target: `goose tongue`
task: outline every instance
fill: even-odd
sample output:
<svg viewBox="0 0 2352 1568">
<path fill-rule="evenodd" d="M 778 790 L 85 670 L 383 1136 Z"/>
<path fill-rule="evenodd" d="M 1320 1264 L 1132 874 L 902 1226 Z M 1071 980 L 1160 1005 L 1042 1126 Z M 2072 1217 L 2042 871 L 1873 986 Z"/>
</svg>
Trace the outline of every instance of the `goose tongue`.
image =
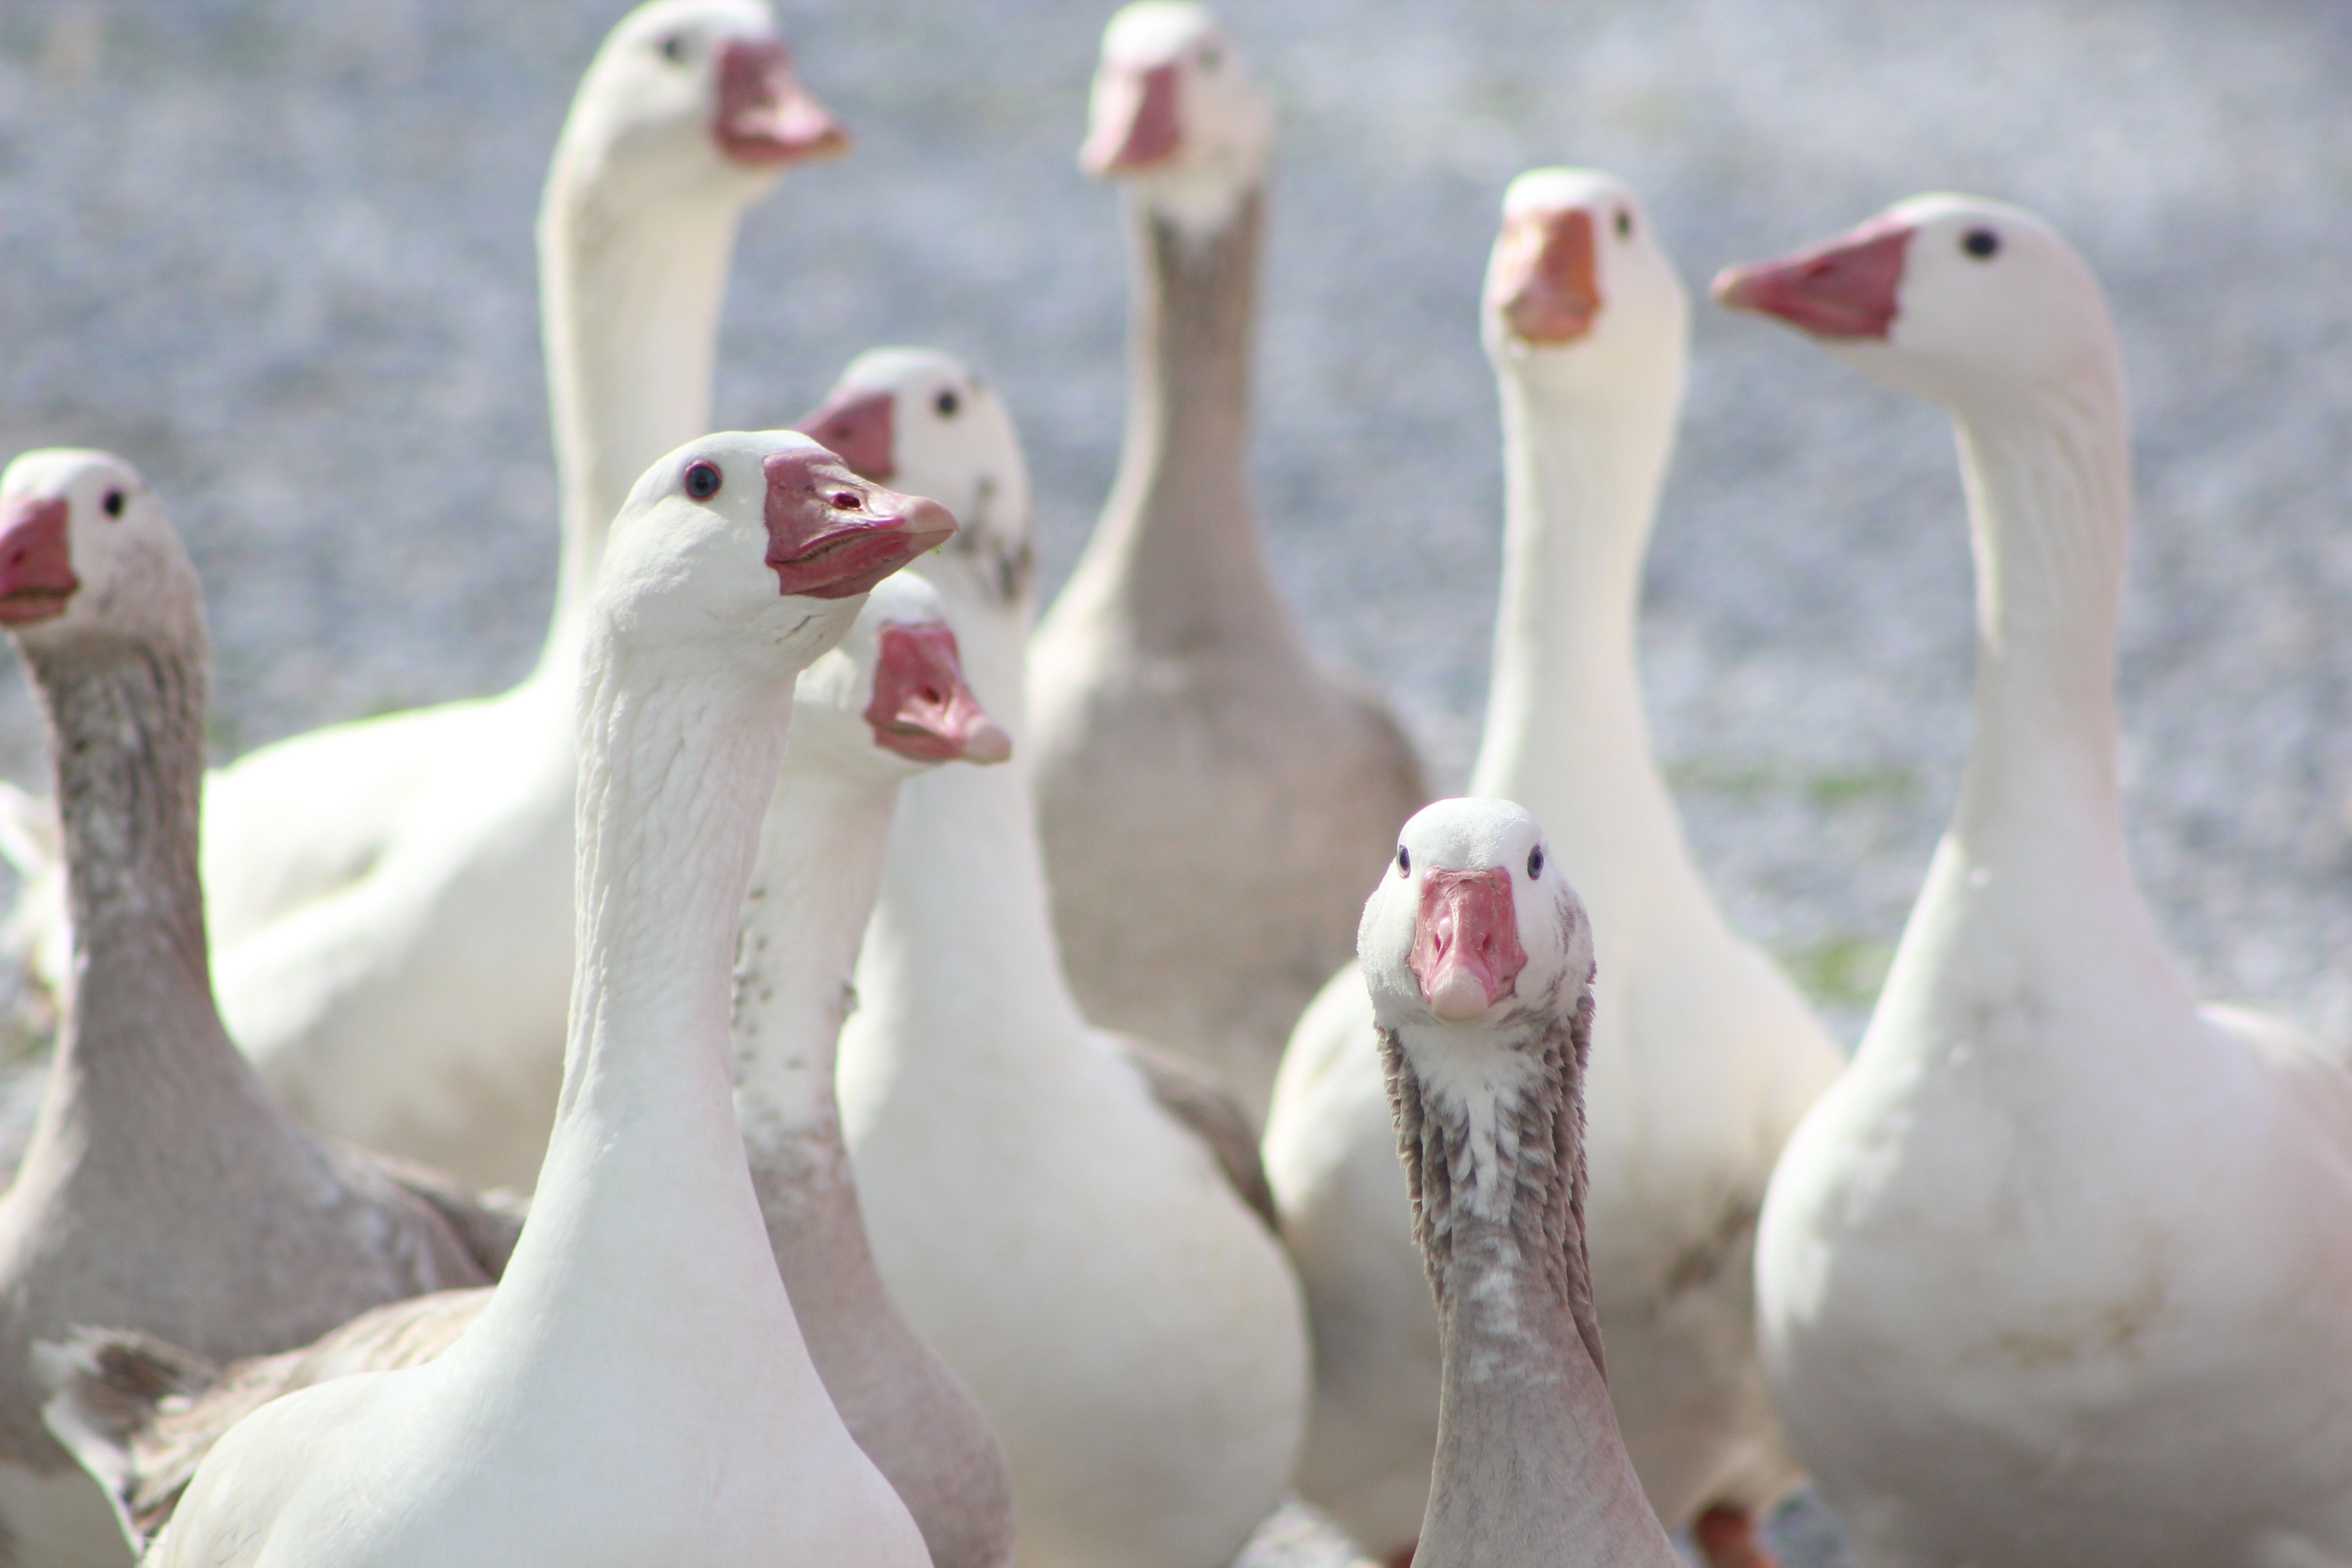
<svg viewBox="0 0 2352 1568">
<path fill-rule="evenodd" d="M 1573 342 L 1589 332 L 1603 303 L 1597 282 L 1591 216 L 1580 208 L 1526 214 L 1508 219 L 1489 291 L 1489 307 L 1501 310 L 1515 336 L 1531 343 L 1558 344 Z"/>
<path fill-rule="evenodd" d="M 863 393 L 837 393 L 816 411 L 793 426 L 838 455 L 852 470 L 869 480 L 887 483 L 894 475 L 894 395 L 887 392 Z"/>
<path fill-rule="evenodd" d="M 1079 154 L 1081 169 L 1100 178 L 1135 173 L 1171 158 L 1181 143 L 1181 128 L 1179 115 L 1177 68 L 1172 63 L 1139 71 L 1131 68 L 1106 67 L 1087 137 Z"/>
<path fill-rule="evenodd" d="M 711 132 L 727 157 L 748 165 L 769 167 L 836 156 L 848 150 L 848 134 L 824 107 L 799 84 L 791 68 L 790 52 L 778 40 L 732 40 L 720 44 L 718 61 L 718 104 Z"/>
<path fill-rule="evenodd" d="M 1477 870 L 1428 870 L 1423 873 L 1416 930 L 1407 962 L 1422 987 L 1423 998 L 1440 1019 L 1451 1023 L 1469 1022 L 1514 992 L 1516 980 L 1527 959 L 1520 942 L 1509 870 L 1502 867 Z"/>
<path fill-rule="evenodd" d="M 770 454 L 762 463 L 767 480 L 765 519 L 771 542 L 765 561 L 776 573 L 782 594 L 832 599 L 862 594 L 919 556 L 946 542 L 958 530 L 952 515 L 935 500 L 899 494 L 856 477 L 828 450 L 803 448 Z"/>
<path fill-rule="evenodd" d="M 0 625 L 25 625 L 58 615 L 79 584 L 72 569 L 68 525 L 69 503 L 62 498 L 18 497 L 0 504 Z"/>
<path fill-rule="evenodd" d="M 1779 259 L 1725 268 L 1715 279 L 1711 293 L 1724 306 L 1773 316 L 1815 336 L 1837 340 L 1885 339 L 1899 310 L 1899 293 L 1912 226 L 1898 220 L 1880 216 L 1825 243 Z"/>
<path fill-rule="evenodd" d="M 881 628 L 874 699 L 864 714 L 879 746 L 908 758 L 925 762 L 962 761 L 992 764 L 1010 758 L 1011 737 L 983 709 L 963 678 L 953 631 L 944 625 L 893 625 Z"/>
</svg>

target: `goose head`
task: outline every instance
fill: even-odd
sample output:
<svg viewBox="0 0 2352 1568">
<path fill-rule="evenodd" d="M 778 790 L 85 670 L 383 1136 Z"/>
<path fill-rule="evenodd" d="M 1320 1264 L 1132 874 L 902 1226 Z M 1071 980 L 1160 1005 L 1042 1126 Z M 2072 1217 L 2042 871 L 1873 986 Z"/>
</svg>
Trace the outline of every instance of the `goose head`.
<svg viewBox="0 0 2352 1568">
<path fill-rule="evenodd" d="M 61 648 L 95 638 L 141 643 L 201 635 L 198 581 L 180 538 L 155 495 L 129 463 L 100 450 L 48 449 L 23 454 L 0 473 L 0 622 L 29 649 Z"/>
<path fill-rule="evenodd" d="M 1405 823 L 1394 856 L 1365 907 L 1358 937 L 1358 959 L 1381 1027 L 1398 1031 L 1409 1048 L 1417 1037 L 1458 1040 L 1515 1028 L 1535 1016 L 1573 1008 L 1593 974 L 1593 944 L 1580 901 L 1549 855 L 1540 827 L 1529 814 L 1507 800 L 1467 798 L 1433 802 Z"/>
<path fill-rule="evenodd" d="M 2116 374 L 2118 352 L 2101 289 L 2086 263 L 2048 223 L 2021 208 L 1978 197 L 1937 193 L 1904 201 L 1846 233 L 1778 259 L 1726 268 L 1714 281 L 1714 297 L 1728 308 L 1768 315 L 1797 328 L 1879 382 L 1959 410 L 1998 408 Z"/>
<path fill-rule="evenodd" d="M 1497 370 L 1547 380 L 1599 395 L 1615 395 L 1630 377 L 1652 379 L 1663 369 L 1677 385 L 1686 353 L 1689 298 L 1638 199 L 1624 183 L 1603 172 L 1574 168 L 1544 168 L 1520 174 L 1508 187 L 1486 280 L 1483 307 L 1483 340 Z"/>
<path fill-rule="evenodd" d="M 967 576 L 973 601 L 1006 608 L 1025 606 L 1034 584 L 1032 494 L 1022 446 L 1009 410 L 992 384 L 951 354 L 929 349 L 890 347 L 868 351 L 848 364 L 819 408 L 796 426 L 838 454 L 861 476 L 938 499 L 950 508 L 962 526 L 941 560 Z"/>
<path fill-rule="evenodd" d="M 861 595 L 909 562 L 951 539 L 957 524 L 939 503 L 891 490 L 855 475 L 836 456 L 797 431 L 715 433 L 676 449 L 645 471 L 616 517 L 597 593 L 604 621 L 619 645 L 638 641 L 694 649 L 765 647 L 803 665 L 839 640 L 861 607 Z"/>
<path fill-rule="evenodd" d="M 1012 754 L 1012 739 L 982 705 L 965 679 L 948 612 L 937 591 L 914 574 L 901 574 L 877 584 L 841 644 L 804 671 L 798 682 L 791 753 L 853 776 L 896 782 L 950 760 L 986 764 L 1005 762 Z"/>
<path fill-rule="evenodd" d="M 1106 30 L 1090 100 L 1089 129 L 1078 158 L 1086 173 L 1126 184 L 1150 207 L 1193 234 L 1223 228 L 1244 195 L 1264 179 L 1273 137 L 1272 108 L 1213 12 L 1192 0 L 1137 0 L 1116 13 Z"/>
<path fill-rule="evenodd" d="M 768 6 L 761 0 L 655 0 L 627 14 L 607 37 L 582 81 L 563 132 L 559 168 L 575 168 L 602 183 L 677 190 L 714 189 L 743 200 L 766 188 L 780 169 L 845 153 L 849 138 L 836 121 L 799 82 Z"/>
</svg>

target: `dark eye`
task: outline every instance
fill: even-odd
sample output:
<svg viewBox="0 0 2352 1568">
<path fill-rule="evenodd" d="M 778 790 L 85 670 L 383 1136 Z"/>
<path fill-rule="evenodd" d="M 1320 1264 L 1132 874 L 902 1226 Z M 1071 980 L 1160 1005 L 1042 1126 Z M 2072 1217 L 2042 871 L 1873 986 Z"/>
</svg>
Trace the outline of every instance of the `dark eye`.
<svg viewBox="0 0 2352 1568">
<path fill-rule="evenodd" d="M 102 500 L 102 507 L 108 517 L 118 519 L 121 517 L 125 509 L 126 500 L 124 492 L 119 489 L 111 489 L 107 491 Z"/>
<path fill-rule="evenodd" d="M 1396 867 L 1400 876 L 1410 875 L 1411 864 L 1408 851 L 1404 846 L 1399 845 L 1396 856 Z"/>
<path fill-rule="evenodd" d="M 1620 238 L 1629 238 L 1633 231 L 1633 222 L 1629 210 L 1620 208 L 1615 215 L 1614 226 Z"/>
<path fill-rule="evenodd" d="M 1998 235 L 1990 229 L 1977 228 L 1968 232 L 1962 239 L 1962 247 L 1967 254 L 1979 260 L 1990 258 L 1999 252 L 2000 242 Z"/>
<path fill-rule="evenodd" d="M 1223 58 L 1222 50 L 1214 44 L 1202 47 L 1198 57 L 1201 68 L 1205 71 L 1213 73 L 1221 68 Z"/>
<path fill-rule="evenodd" d="M 1531 850 L 1528 862 L 1528 875 L 1531 880 L 1539 879 L 1541 876 L 1545 859 L 1543 848 L 1539 844 Z"/>
<path fill-rule="evenodd" d="M 689 466 L 684 476 L 684 487 L 689 496 L 698 500 L 708 500 L 718 493 L 723 481 L 722 472 L 717 465 L 708 461 L 698 461 Z"/>
<path fill-rule="evenodd" d="M 846 490 L 842 490 L 834 493 L 829 499 L 831 503 L 836 510 L 854 510 L 860 507 L 863 499 L 859 493 Z"/>
<path fill-rule="evenodd" d="M 657 47 L 664 58 L 673 63 L 681 63 L 686 59 L 687 43 L 683 35 L 670 34 L 660 39 Z"/>
<path fill-rule="evenodd" d="M 934 406 L 939 416 L 944 418 L 952 418 L 961 411 L 961 398 L 951 387 L 940 391 L 934 401 Z"/>
</svg>

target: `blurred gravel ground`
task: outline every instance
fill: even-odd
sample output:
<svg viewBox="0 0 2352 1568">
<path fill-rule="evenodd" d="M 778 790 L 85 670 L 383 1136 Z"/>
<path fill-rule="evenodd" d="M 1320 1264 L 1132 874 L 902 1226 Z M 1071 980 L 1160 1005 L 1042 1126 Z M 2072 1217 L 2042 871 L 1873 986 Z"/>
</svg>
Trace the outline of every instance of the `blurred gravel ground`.
<svg viewBox="0 0 2352 1568">
<path fill-rule="evenodd" d="M 2058 0 L 1483 0 L 1414 7 L 1366 0 L 1232 0 L 1228 15 L 1281 102 L 1283 129 L 1257 392 L 1259 491 L 1282 580 L 1319 642 L 1397 693 L 1447 784 L 1463 779 L 1479 721 L 1500 536 L 1494 396 L 1475 334 L 1475 293 L 1503 183 L 1538 162 L 1591 162 L 1633 180 L 1696 290 L 1717 266 L 1810 240 L 1920 188 L 1965 188 L 2034 205 L 2069 232 L 2110 287 L 2137 392 L 2140 509 L 2122 661 L 2133 852 L 2164 931 L 2202 988 L 2265 1001 L 2350 1043 L 2352 682 L 2352 8 L 2325 1 Z M 621 6 L 610 1 L 0 0 L 0 452 L 67 440 L 119 448 L 162 485 L 204 569 L 220 658 L 215 740 L 223 755 L 321 721 L 499 688 L 526 669 L 541 635 L 553 577 L 553 496 L 536 343 L 530 221 L 545 158 L 579 69 Z M 1780 331 L 1701 306 L 1685 440 L 1655 545 L 1643 637 L 1654 719 L 1699 853 L 1738 923 L 1779 951 L 1849 1038 L 1857 1034 L 1954 791 L 1965 745 L 1970 616 L 1967 547 L 1947 425 Z M 803 412 L 850 355 L 877 342 L 932 342 L 967 354 L 1005 385 L 1031 443 L 1049 581 L 1067 568 L 1108 482 L 1119 433 L 1125 267 L 1113 199 L 1072 166 L 1103 0 L 786 3 L 806 76 L 861 138 L 852 159 L 795 177 L 747 223 L 730 300 L 718 418 L 756 427 Z M 16 681 L 0 694 L 0 773 L 39 779 L 37 727 Z M 1791 1562 L 1832 1562 L 1833 1534 L 1818 1513 L 1790 1520 Z"/>
</svg>

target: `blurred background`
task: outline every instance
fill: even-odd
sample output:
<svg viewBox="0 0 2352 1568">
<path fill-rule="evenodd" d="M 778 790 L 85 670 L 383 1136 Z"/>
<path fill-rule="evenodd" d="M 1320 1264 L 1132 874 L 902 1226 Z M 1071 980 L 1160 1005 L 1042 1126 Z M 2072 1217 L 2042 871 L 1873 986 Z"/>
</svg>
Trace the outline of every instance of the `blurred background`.
<svg viewBox="0 0 2352 1568">
<path fill-rule="evenodd" d="M 2122 668 L 2135 858 L 2171 944 L 2208 993 L 2257 997 L 2352 1042 L 2352 7 L 2332 0 L 2091 4 L 2064 0 L 1486 0 L 1412 6 L 1369 0 L 1229 0 L 1227 16 L 1282 110 L 1256 398 L 1255 476 L 1279 576 L 1318 644 L 1397 694 L 1447 788 L 1459 788 L 1478 731 L 1496 584 L 1500 506 L 1495 397 L 1475 335 L 1475 298 L 1503 184 L 1531 164 L 1592 163 L 1633 182 L 1696 292 L 1719 266 L 1809 241 L 1922 188 L 1961 188 L 2032 205 L 2071 235 L 2112 292 L 2135 389 L 2139 503 Z M 214 738 L 221 756 L 317 723 L 504 687 L 532 661 L 551 599 L 556 523 L 536 325 L 532 222 L 545 162 L 574 83 L 620 0 L 0 0 L 0 453 L 63 441 L 114 447 L 158 483 L 203 568 L 220 660 Z M 1961 502 L 1944 416 L 1871 385 L 1784 331 L 1699 306 L 1690 404 L 1650 573 L 1643 647 L 1655 727 L 1700 856 L 1728 906 L 1855 1037 L 1953 795 L 1966 740 L 1971 592 Z M 859 139 L 849 160 L 794 175 L 748 219 L 732 281 L 717 407 L 721 425 L 772 426 L 808 409 L 850 355 L 878 342 L 939 344 L 969 357 L 1008 389 L 1035 466 L 1048 588 L 1067 570 L 1110 480 L 1122 416 L 1126 264 L 1115 196 L 1075 170 L 1088 73 L 1109 0 L 784 0 L 803 76 Z M 0 689 L 0 773 L 44 782 L 37 722 L 15 676 Z"/>
</svg>

